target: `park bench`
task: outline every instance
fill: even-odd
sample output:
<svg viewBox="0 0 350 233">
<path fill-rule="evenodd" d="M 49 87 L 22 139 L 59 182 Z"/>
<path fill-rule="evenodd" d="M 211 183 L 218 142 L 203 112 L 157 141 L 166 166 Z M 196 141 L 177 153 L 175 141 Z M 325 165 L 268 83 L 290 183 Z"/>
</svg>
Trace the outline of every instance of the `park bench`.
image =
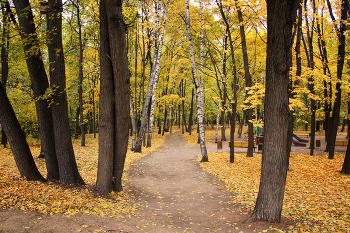
<svg viewBox="0 0 350 233">
<path fill-rule="evenodd" d="M 248 148 L 248 142 L 243 142 L 245 141 L 241 142 L 243 141 L 239 142 L 241 141 L 235 141 L 234 143 L 234 147 L 237 147 Z M 255 141 L 254 144 L 254 150 L 255 152 L 256 145 Z M 230 147 L 230 142 L 228 142 L 228 146 Z"/>
<path fill-rule="evenodd" d="M 344 140 L 346 141 L 337 140 L 339 141 L 335 141 L 335 146 L 347 146 L 348 145 L 348 141 Z"/>
</svg>

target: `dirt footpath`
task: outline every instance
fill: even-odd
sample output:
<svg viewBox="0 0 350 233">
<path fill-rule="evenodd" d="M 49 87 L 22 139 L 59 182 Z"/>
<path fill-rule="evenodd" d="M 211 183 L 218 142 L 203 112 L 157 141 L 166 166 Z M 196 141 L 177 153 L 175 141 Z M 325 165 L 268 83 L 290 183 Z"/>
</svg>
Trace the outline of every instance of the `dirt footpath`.
<svg viewBox="0 0 350 233">
<path fill-rule="evenodd" d="M 138 208 L 135 216 L 123 218 L 113 218 L 88 215 L 77 215 L 68 217 L 57 214 L 51 216 L 32 212 L 0 210 L 0 232 L 199 232 L 259 232 L 273 228 L 284 229 L 288 226 L 285 220 L 280 224 L 270 224 L 262 222 L 246 222 L 250 214 L 246 212 L 245 208 L 233 203 L 235 193 L 225 189 L 224 184 L 215 177 L 205 172 L 200 168 L 196 158 L 200 153 L 199 146 L 188 146 L 179 132 L 167 136 L 165 143 L 159 150 L 143 158 L 135 163 L 128 172 L 128 180 L 126 184 L 129 188 Z"/>
</svg>

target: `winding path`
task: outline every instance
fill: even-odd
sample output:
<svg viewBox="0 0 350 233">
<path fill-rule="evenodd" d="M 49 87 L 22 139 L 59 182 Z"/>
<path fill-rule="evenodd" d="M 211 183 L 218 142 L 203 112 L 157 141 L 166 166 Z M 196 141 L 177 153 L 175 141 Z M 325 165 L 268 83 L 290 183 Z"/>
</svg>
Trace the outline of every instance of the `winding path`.
<svg viewBox="0 0 350 233">
<path fill-rule="evenodd" d="M 197 233 L 212 232 L 260 232 L 275 227 L 286 230 L 286 223 L 272 225 L 264 222 L 246 222 L 249 216 L 242 207 L 233 203 L 234 193 L 226 189 L 223 183 L 214 176 L 209 174 L 201 169 L 196 159 L 200 152 L 199 146 L 187 145 L 181 134 L 177 132 L 167 136 L 164 145 L 156 151 L 136 162 L 129 170 L 127 185 L 138 208 L 133 217 L 115 218 L 94 216 L 85 214 L 69 216 L 62 216 L 61 214 L 47 215 L 29 211 L 9 210 L 0 209 L 0 232 L 53 232 L 57 233 L 66 232 L 148 232 L 152 233 L 179 232 L 193 232 Z"/>
<path fill-rule="evenodd" d="M 253 224 L 245 222 L 249 215 L 238 213 L 244 210 L 232 202 L 234 194 L 226 189 L 223 183 L 214 176 L 203 171 L 199 166 L 196 158 L 200 153 L 199 147 L 187 145 L 181 134 L 178 132 L 167 136 L 165 143 L 159 150 L 143 158 L 135 163 L 129 170 L 129 186 L 138 204 L 138 210 L 136 216 L 128 221 L 134 222 L 137 229 L 147 232 L 258 232 L 264 229 L 268 229 L 270 225 L 263 223 Z"/>
</svg>

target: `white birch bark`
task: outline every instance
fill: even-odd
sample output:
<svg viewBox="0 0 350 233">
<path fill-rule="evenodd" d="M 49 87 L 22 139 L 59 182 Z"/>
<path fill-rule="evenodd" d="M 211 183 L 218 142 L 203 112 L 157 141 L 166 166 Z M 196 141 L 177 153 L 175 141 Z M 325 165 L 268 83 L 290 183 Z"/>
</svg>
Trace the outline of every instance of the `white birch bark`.
<svg viewBox="0 0 350 233">
<path fill-rule="evenodd" d="M 164 29 L 166 21 L 166 18 L 169 1 L 168 0 L 164 9 L 164 14 L 163 12 L 164 17 L 160 39 L 159 36 L 160 17 L 158 9 L 161 7 L 161 2 L 157 1 L 155 4 L 156 17 L 155 26 L 155 40 L 156 42 L 153 61 L 153 66 L 151 71 L 149 84 L 147 89 L 147 93 L 143 107 L 141 125 L 139 133 L 139 137 L 137 139 L 134 152 L 141 152 L 142 142 L 144 138 L 147 125 L 147 114 L 149 105 L 151 100 L 151 96 L 153 93 L 153 85 L 157 82 L 159 70 L 159 62 L 161 53 L 161 49 L 163 42 L 164 33 Z M 153 119 L 150 125 L 150 129 L 153 125 Z M 154 115 L 154 108 L 153 113 Z"/>
<path fill-rule="evenodd" d="M 203 121 L 204 106 L 203 89 L 203 77 L 201 74 L 201 79 L 199 83 L 196 72 L 195 57 L 192 36 L 190 26 L 190 19 L 189 0 L 185 0 L 186 10 L 186 27 L 190 53 L 191 64 L 193 80 L 195 85 L 196 90 L 197 104 L 197 112 L 198 118 L 200 146 L 201 150 L 202 158 L 201 162 L 208 162 L 208 158 L 207 151 L 205 143 L 205 135 Z M 200 0 L 201 16 L 202 20 L 201 31 L 201 50 L 200 54 L 201 60 L 201 64 L 200 67 L 202 75 L 203 73 L 203 42 L 204 26 L 203 5 Z"/>
<path fill-rule="evenodd" d="M 156 61 L 153 65 L 155 69 L 154 72 L 154 77 L 153 90 L 151 107 L 150 111 L 149 124 L 148 134 L 147 141 L 147 147 L 151 147 L 152 133 L 153 123 L 154 119 L 154 115 L 155 103 L 157 86 L 159 74 L 160 62 L 161 55 L 163 43 L 166 21 L 168 7 L 169 1 L 167 1 L 167 3 L 163 11 L 163 22 L 160 30 L 157 26 L 156 33 L 158 38 L 155 38 L 156 43 L 154 55 L 156 57 Z M 159 26 L 159 21 L 160 15 L 158 10 L 160 10 L 161 6 L 161 1 L 158 1 L 156 6 L 155 9 L 157 20 Z M 159 31 L 161 30 L 160 35 L 159 37 Z"/>
</svg>

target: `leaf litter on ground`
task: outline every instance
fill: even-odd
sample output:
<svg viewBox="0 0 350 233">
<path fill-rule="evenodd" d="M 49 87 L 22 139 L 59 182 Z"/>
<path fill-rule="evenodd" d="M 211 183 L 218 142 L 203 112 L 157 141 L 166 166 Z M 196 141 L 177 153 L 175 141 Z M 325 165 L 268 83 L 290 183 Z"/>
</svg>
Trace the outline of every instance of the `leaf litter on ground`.
<svg viewBox="0 0 350 233">
<path fill-rule="evenodd" d="M 120 192 L 113 192 L 106 197 L 98 196 L 94 190 L 97 175 L 98 159 L 98 138 L 93 138 L 93 135 L 86 135 L 86 147 L 80 147 L 80 140 L 73 140 L 73 144 L 78 167 L 80 173 L 87 185 L 82 187 L 77 187 L 69 188 L 54 182 L 43 183 L 39 182 L 28 181 L 24 178 L 21 178 L 17 168 L 10 148 L 6 148 L 0 147 L 0 185 L 0 208 L 11 209 L 36 211 L 42 213 L 52 214 L 59 213 L 67 215 L 71 215 L 81 213 L 92 214 L 104 216 L 132 216 L 136 208 L 131 197 L 128 193 L 128 187 L 124 185 L 124 191 Z M 163 144 L 165 137 L 154 133 L 152 140 L 152 147 L 148 148 L 142 147 L 142 153 L 135 153 L 130 150 L 131 145 L 131 140 L 129 140 L 129 147 L 126 158 L 123 179 L 127 180 L 127 171 L 133 162 L 156 150 Z M 34 143 L 30 142 L 30 147 L 35 161 L 41 174 L 45 177 L 46 171 L 45 160 L 37 157 L 40 152 L 40 143 Z"/>
<path fill-rule="evenodd" d="M 290 226 L 291 231 L 304 232 L 316 231 L 317 232 L 350 232 L 350 176 L 341 174 L 341 170 L 345 155 L 336 155 L 334 160 L 328 159 L 328 155 L 318 156 L 313 156 L 302 154 L 292 154 L 290 158 L 290 171 L 288 171 L 283 207 L 282 216 L 284 217 L 298 220 L 295 226 Z M 208 153 L 209 163 L 200 163 L 203 169 L 216 176 L 225 183 L 227 188 L 236 194 L 235 198 L 232 202 L 240 204 L 252 211 L 255 205 L 259 187 L 261 171 L 261 161 L 262 157 L 261 153 L 255 153 L 253 157 L 246 157 L 246 154 L 235 154 L 235 163 L 230 163 L 230 157 L 229 153 L 216 153 Z M 197 133 L 189 137 L 188 133 L 185 137 L 189 144 L 197 143 Z M 215 135 L 215 130 L 210 129 L 206 131 L 206 139 L 212 139 Z M 202 158 L 199 155 L 198 161 Z"/>
</svg>

